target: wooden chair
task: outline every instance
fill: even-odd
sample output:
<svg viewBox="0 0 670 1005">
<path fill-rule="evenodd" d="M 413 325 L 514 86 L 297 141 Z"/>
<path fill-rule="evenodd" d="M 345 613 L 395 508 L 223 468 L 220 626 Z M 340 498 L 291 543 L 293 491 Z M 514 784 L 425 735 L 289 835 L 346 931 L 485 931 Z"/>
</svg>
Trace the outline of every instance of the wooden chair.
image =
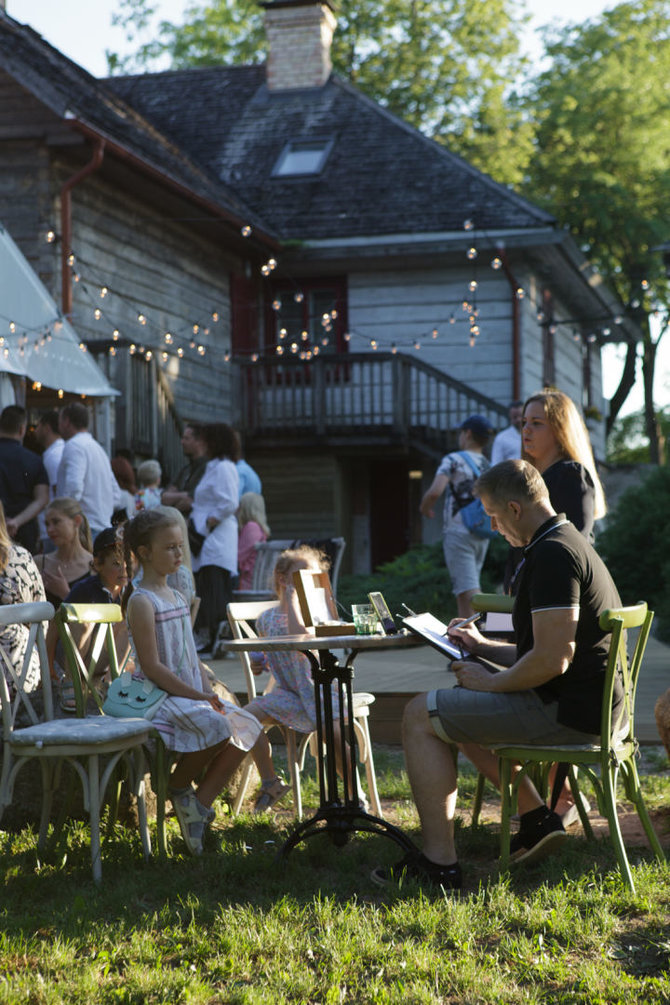
<svg viewBox="0 0 670 1005">
<path fill-rule="evenodd" d="M 610 835 L 624 883 L 634 892 L 635 887 L 619 825 L 617 811 L 617 780 L 620 772 L 627 797 L 633 804 L 657 859 L 665 862 L 665 855 L 651 823 L 641 791 L 635 760 L 638 748 L 634 727 L 635 695 L 643 657 L 653 617 L 645 602 L 631 607 L 623 607 L 604 611 L 599 618 L 600 628 L 611 633 L 610 645 L 603 697 L 600 742 L 592 745 L 500 745 L 494 748 L 499 757 L 502 799 L 501 840 L 501 865 L 504 869 L 509 863 L 510 821 L 520 780 L 532 765 L 562 763 L 570 764 L 569 779 L 585 832 L 589 838 L 594 837 L 590 823 L 581 803 L 576 767 L 588 777 L 595 791 L 600 812 L 608 821 Z M 617 672 L 620 672 L 624 690 L 624 702 L 616 722 L 612 723 L 612 696 Z M 639 629 L 631 660 L 627 654 L 625 629 Z M 519 762 L 521 767 L 512 780 L 513 768 Z"/>
<path fill-rule="evenodd" d="M 359 760 L 365 767 L 372 812 L 379 817 L 383 816 L 376 783 L 372 747 L 368 725 L 369 707 L 374 701 L 374 696 L 364 692 L 354 693 L 354 726 L 357 742 Z M 300 734 L 291 728 L 275 723 L 284 735 L 296 817 L 302 820 L 302 804 L 300 778 L 308 745 L 316 740 L 316 733 Z M 251 624 L 264 611 L 278 605 L 275 600 L 229 603 L 227 610 L 233 638 L 257 638 Z M 253 766 L 252 760 L 248 759 L 243 768 L 243 774 L 233 806 L 233 812 L 238 813 L 243 802 Z M 252 701 L 256 696 L 255 676 L 251 668 L 249 653 L 240 652 L 239 656 L 245 673 L 248 700 Z"/>
<path fill-rule="evenodd" d="M 144 762 L 142 746 L 149 738 L 150 724 L 140 719 L 119 720 L 101 716 L 54 719 L 52 689 L 42 622 L 54 618 L 54 607 L 46 602 L 0 606 L 0 626 L 16 623 L 29 625 L 29 637 L 22 665 L 16 669 L 0 642 L 0 699 L 2 706 L 3 752 L 0 780 L 0 815 L 12 800 L 14 783 L 19 770 L 31 759 L 39 760 L 42 776 L 42 804 L 38 845 L 41 850 L 45 847 L 53 795 L 62 762 L 67 762 L 74 768 L 82 784 L 85 807 L 90 818 L 92 871 L 95 882 L 101 882 L 100 813 L 107 785 L 121 759 L 126 761 L 132 790 L 137 797 L 140 831 L 145 857 L 149 857 L 151 850 L 144 797 Z M 35 651 L 39 655 L 44 712 L 42 721 L 23 685 L 30 661 Z M 31 723 L 29 727 L 15 728 L 20 707 L 24 709 Z"/>
<path fill-rule="evenodd" d="M 114 634 L 114 625 L 124 622 L 120 606 L 115 604 L 62 604 L 59 608 L 55 619 L 65 656 L 67 671 L 74 685 L 77 716 L 83 717 L 92 705 L 96 706 L 101 714 L 104 697 L 100 687 L 102 677 L 97 673 L 103 652 L 107 654 L 109 680 L 118 676 L 120 670 Z M 145 750 L 150 766 L 152 787 L 156 800 L 156 839 L 160 856 L 167 855 L 167 843 L 165 819 L 170 758 L 162 740 L 149 721 L 147 725 L 152 743 Z M 85 659 L 72 632 L 78 628 L 88 629 L 91 633 Z"/>
</svg>

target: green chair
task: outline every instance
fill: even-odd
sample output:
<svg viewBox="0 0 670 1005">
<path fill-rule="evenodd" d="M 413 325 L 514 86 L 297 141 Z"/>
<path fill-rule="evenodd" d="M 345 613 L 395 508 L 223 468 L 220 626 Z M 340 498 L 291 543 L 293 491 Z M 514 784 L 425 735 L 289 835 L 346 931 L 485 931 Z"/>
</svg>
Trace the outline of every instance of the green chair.
<svg viewBox="0 0 670 1005">
<path fill-rule="evenodd" d="M 509 865 L 510 821 L 520 780 L 534 765 L 569 764 L 569 779 L 585 832 L 590 839 L 594 836 L 579 796 L 576 767 L 590 779 L 597 797 L 600 812 L 608 821 L 610 835 L 624 882 L 634 892 L 635 888 L 617 816 L 617 780 L 620 772 L 627 798 L 633 803 L 657 860 L 665 862 L 665 855 L 649 818 L 641 791 L 635 760 L 638 748 L 634 727 L 635 694 L 644 652 L 653 618 L 645 602 L 634 606 L 605 610 L 600 617 L 600 627 L 611 635 L 602 706 L 600 743 L 580 745 L 500 745 L 494 748 L 499 757 L 502 801 L 500 862 L 503 869 Z M 624 691 L 624 702 L 616 722 L 612 723 L 612 697 L 617 671 L 621 674 Z M 626 629 L 639 629 L 632 655 L 629 661 L 626 645 Z M 520 769 L 513 778 L 513 768 L 520 764 Z"/>
<path fill-rule="evenodd" d="M 86 711 L 94 702 L 101 714 L 104 696 L 101 684 L 103 678 L 99 671 L 103 654 L 107 655 L 106 674 L 111 680 L 120 674 L 113 626 L 124 621 L 120 606 L 115 604 L 62 604 L 58 609 L 55 619 L 64 652 L 68 673 L 74 686 L 77 716 L 82 717 L 86 715 Z M 152 788 L 156 797 L 156 837 L 159 854 L 163 857 L 167 852 L 165 817 L 169 768 L 169 760 L 166 749 L 156 730 L 147 722 L 152 745 L 145 748 L 151 769 Z M 80 633 L 77 628 L 87 632 L 87 646 L 85 657 L 80 650 Z"/>
</svg>

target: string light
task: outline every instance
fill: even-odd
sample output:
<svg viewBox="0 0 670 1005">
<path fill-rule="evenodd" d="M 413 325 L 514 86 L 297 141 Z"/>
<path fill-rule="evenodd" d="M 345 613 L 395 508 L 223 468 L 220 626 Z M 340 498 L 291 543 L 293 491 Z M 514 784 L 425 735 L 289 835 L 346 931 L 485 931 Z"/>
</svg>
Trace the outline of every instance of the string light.
<svg viewBox="0 0 670 1005">
<path fill-rule="evenodd" d="M 294 301 L 297 303 L 302 303 L 304 299 L 304 295 L 301 291 L 297 291 L 294 295 Z"/>
<path fill-rule="evenodd" d="M 466 251 L 466 257 L 471 261 L 476 259 L 478 255 L 477 249 L 473 245 Z"/>
<path fill-rule="evenodd" d="M 74 266 L 75 262 L 75 255 L 72 253 L 70 253 L 67 258 L 67 265 L 71 267 Z"/>
<path fill-rule="evenodd" d="M 47 243 L 51 244 L 56 242 L 56 234 L 54 230 L 51 229 L 47 231 L 45 238 Z"/>
<path fill-rule="evenodd" d="M 102 314 L 101 310 L 96 308 L 94 312 L 94 316 L 95 320 L 100 320 Z"/>
<path fill-rule="evenodd" d="M 103 300 L 108 295 L 109 291 L 107 287 L 103 286 L 100 290 L 100 296 Z"/>
<path fill-rule="evenodd" d="M 497 271 L 501 269 L 503 264 L 502 260 L 497 256 L 492 259 L 491 264 L 492 269 Z"/>
<path fill-rule="evenodd" d="M 212 320 L 215 324 L 219 321 L 220 317 L 219 313 L 215 310 L 212 314 Z"/>
<path fill-rule="evenodd" d="M 474 222 L 470 219 L 466 219 L 463 224 L 464 229 L 467 231 L 474 229 Z"/>
</svg>

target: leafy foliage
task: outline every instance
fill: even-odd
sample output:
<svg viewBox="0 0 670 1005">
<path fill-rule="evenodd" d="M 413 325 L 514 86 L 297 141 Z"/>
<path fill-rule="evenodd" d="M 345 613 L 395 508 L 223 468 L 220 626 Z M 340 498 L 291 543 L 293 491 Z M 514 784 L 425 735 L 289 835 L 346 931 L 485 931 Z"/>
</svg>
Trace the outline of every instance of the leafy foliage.
<svg viewBox="0 0 670 1005">
<path fill-rule="evenodd" d="M 648 321 L 649 312 L 659 306 L 661 335 L 667 325 L 669 287 L 656 246 L 666 239 L 670 210 L 670 131 L 667 82 L 670 77 L 670 16 L 667 0 L 637 0 L 619 5 L 586 23 L 553 29 L 544 37 L 550 66 L 534 80 L 528 90 L 526 104 L 537 125 L 535 154 L 531 163 L 525 193 L 556 215 L 560 223 L 570 228 L 606 281 L 617 293 L 643 331 L 643 369 L 645 378 L 647 434 L 653 442 L 652 458 L 655 462 L 656 433 L 651 398 L 656 346 Z M 630 360 L 621 394 L 615 395 L 610 413 L 613 420 L 635 378 L 635 345 L 631 343 Z"/>
<path fill-rule="evenodd" d="M 612 464 L 626 465 L 630 464 L 649 463 L 650 459 L 649 441 L 646 433 L 644 412 L 640 411 L 618 418 L 614 424 L 608 437 L 607 446 L 607 461 Z M 656 410 L 655 419 L 663 443 L 667 443 L 670 432 L 670 408 Z"/>
<path fill-rule="evenodd" d="M 606 529 L 598 536 L 597 547 L 616 583 L 624 604 L 632 604 L 644 599 L 657 614 L 657 630 L 660 637 L 670 639 L 670 537 L 667 532 L 667 521 L 670 508 L 670 469 L 661 467 L 653 470 L 640 485 L 630 488 L 623 493 L 615 510 L 609 515 Z"/>
<path fill-rule="evenodd" d="M 390 562 L 383 564 L 374 572 L 369 575 L 340 576 L 338 588 L 338 603 L 349 611 L 352 603 L 362 603 L 370 591 L 382 591 L 393 615 L 404 612 L 403 602 L 418 612 L 429 611 L 444 621 L 456 616 L 456 605 L 444 559 L 442 542 L 433 545 L 414 548 Z M 508 547 L 502 538 L 497 537 L 490 542 L 482 578 L 482 589 L 487 592 L 496 590 L 503 579 L 503 573 Z"/>
</svg>

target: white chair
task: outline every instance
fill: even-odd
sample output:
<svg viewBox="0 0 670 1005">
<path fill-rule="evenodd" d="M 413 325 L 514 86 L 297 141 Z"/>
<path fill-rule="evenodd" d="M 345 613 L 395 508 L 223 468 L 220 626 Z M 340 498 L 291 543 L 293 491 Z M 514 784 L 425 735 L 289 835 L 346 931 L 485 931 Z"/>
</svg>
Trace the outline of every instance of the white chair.
<svg viewBox="0 0 670 1005">
<path fill-rule="evenodd" d="M 43 627 L 43 622 L 54 618 L 54 607 L 47 602 L 0 606 L 0 626 L 19 623 L 29 626 L 29 637 L 21 668 L 15 668 L 0 640 L 0 702 L 2 706 L 2 724 L 3 746 L 0 780 L 0 817 L 12 800 L 15 779 L 20 769 L 31 759 L 38 759 L 41 767 L 43 792 L 38 846 L 42 850 L 45 846 L 54 790 L 57 785 L 61 765 L 64 760 L 74 768 L 82 783 L 84 804 L 90 818 L 92 870 L 95 883 L 101 882 L 100 831 L 100 812 L 107 784 L 121 758 L 127 762 L 132 792 L 137 796 L 140 831 L 145 857 L 149 858 L 151 851 L 144 797 L 144 761 L 142 747 L 150 735 L 151 725 L 143 719 L 118 719 L 102 716 L 80 718 L 54 719 L 52 691 Z M 44 713 L 42 721 L 23 686 L 31 659 L 36 651 L 39 655 Z M 16 729 L 16 718 L 23 707 L 32 725 Z"/>
<path fill-rule="evenodd" d="M 376 783 L 372 747 L 368 725 L 369 707 L 375 700 L 372 694 L 361 692 L 354 694 L 354 726 L 358 749 L 359 760 L 365 767 L 372 812 L 379 817 L 383 816 Z M 316 742 L 316 733 L 300 734 L 291 728 L 274 723 L 267 727 L 277 726 L 284 736 L 295 811 L 297 819 L 302 819 L 301 777 L 306 751 L 312 742 Z M 278 605 L 276 600 L 265 600 L 233 603 L 228 605 L 227 610 L 233 638 L 257 638 L 256 634 L 250 623 L 255 621 L 262 612 Z M 249 758 L 243 767 L 242 777 L 233 805 L 233 812 L 238 813 L 243 802 L 254 763 Z M 239 655 L 245 674 L 249 702 L 256 697 L 255 676 L 251 668 L 249 653 L 240 651 Z"/>
</svg>

